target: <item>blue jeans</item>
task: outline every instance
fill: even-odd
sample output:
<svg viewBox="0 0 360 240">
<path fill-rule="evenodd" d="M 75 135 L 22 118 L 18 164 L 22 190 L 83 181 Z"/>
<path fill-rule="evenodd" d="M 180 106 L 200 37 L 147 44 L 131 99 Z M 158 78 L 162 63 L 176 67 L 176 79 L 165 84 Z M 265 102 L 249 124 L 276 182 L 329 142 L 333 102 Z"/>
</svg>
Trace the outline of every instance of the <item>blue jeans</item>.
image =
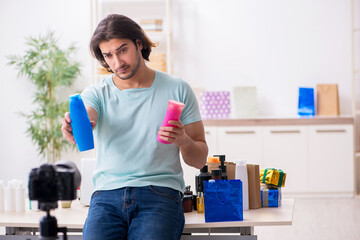
<svg viewBox="0 0 360 240">
<path fill-rule="evenodd" d="M 88 215 L 83 230 L 83 240 L 107 240 L 111 239 L 146 240 L 163 240 L 180 239 L 184 225 L 184 215 L 181 202 L 181 197 L 179 192 L 169 188 L 153 186 L 148 186 L 144 187 L 128 187 L 114 190 L 98 191 L 94 192 L 91 199 Z"/>
</svg>

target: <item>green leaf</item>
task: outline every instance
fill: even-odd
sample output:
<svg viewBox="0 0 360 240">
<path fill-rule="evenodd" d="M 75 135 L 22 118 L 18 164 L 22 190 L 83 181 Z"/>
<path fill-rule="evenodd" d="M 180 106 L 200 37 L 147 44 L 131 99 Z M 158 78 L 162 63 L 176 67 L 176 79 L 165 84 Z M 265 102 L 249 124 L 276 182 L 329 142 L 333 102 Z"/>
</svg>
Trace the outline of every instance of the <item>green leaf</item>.
<svg viewBox="0 0 360 240">
<path fill-rule="evenodd" d="M 69 149 L 74 149 L 75 146 L 67 142 L 62 136 L 60 120 L 66 111 L 69 111 L 68 102 L 62 102 L 55 98 L 58 86 L 72 86 L 76 78 L 80 76 L 80 63 L 71 58 L 76 50 L 74 43 L 66 49 L 61 49 L 58 45 L 58 39 L 55 38 L 55 33 L 51 31 L 44 36 L 30 37 L 25 38 L 27 49 L 23 55 L 11 55 L 7 56 L 8 62 L 7 64 L 12 66 L 18 70 L 18 76 L 23 76 L 27 78 L 37 87 L 32 102 L 36 105 L 36 109 L 28 114 L 21 112 L 17 114 L 25 119 L 28 126 L 26 132 L 36 146 L 39 155 L 47 157 L 49 161 L 53 162 L 60 159 L 60 152 Z"/>
</svg>

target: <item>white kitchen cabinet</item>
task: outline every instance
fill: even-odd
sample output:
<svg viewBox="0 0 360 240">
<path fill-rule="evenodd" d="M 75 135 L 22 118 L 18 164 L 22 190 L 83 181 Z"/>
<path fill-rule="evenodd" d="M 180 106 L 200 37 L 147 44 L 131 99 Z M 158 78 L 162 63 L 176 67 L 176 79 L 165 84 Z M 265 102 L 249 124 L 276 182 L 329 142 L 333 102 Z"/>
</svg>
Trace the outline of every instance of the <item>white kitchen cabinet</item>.
<svg viewBox="0 0 360 240">
<path fill-rule="evenodd" d="M 355 158 L 355 173 L 356 195 L 360 196 L 360 138 L 360 40 L 360 7 L 360 0 L 352 0 L 352 9 L 351 7 L 352 15 L 351 13 L 352 19 L 352 72 L 352 96 L 351 100 L 352 110 L 352 115 L 354 119 L 355 147 L 356 156 Z"/>
<path fill-rule="evenodd" d="M 229 161 L 235 162 L 238 160 L 244 160 L 248 163 L 263 165 L 262 164 L 263 155 L 262 150 L 262 127 L 218 127 L 218 143 L 217 154 L 226 154 L 226 160 Z"/>
<path fill-rule="evenodd" d="M 218 144 L 217 137 L 217 127 L 205 127 L 205 136 L 208 147 L 209 153 L 208 151 L 208 156 L 213 156 L 211 155 L 217 154 L 217 142 Z"/>
<path fill-rule="evenodd" d="M 353 125 L 320 125 L 318 126 L 308 126 L 309 132 L 308 144 L 309 154 L 309 170 L 308 174 L 309 182 L 309 191 L 312 192 L 347 193 L 354 193 L 354 155 L 353 132 Z"/>
<path fill-rule="evenodd" d="M 307 126 L 271 126 L 267 127 L 263 127 L 263 164 L 259 167 L 263 168 L 274 168 L 283 170 L 287 175 L 285 186 L 283 189 L 283 193 L 303 193 L 308 191 L 308 167 L 309 169 L 307 153 Z"/>
<path fill-rule="evenodd" d="M 353 196 L 355 190 L 354 181 L 355 166 L 354 159 L 354 145 L 353 120 L 349 118 L 329 118 L 297 119 L 273 119 L 218 121 L 205 121 L 205 127 L 208 131 L 207 137 L 209 148 L 209 155 L 215 154 L 225 154 L 227 161 L 235 161 L 242 158 L 249 163 L 259 164 L 261 169 L 268 168 L 281 169 L 288 174 L 283 192 L 295 196 Z"/>
</svg>

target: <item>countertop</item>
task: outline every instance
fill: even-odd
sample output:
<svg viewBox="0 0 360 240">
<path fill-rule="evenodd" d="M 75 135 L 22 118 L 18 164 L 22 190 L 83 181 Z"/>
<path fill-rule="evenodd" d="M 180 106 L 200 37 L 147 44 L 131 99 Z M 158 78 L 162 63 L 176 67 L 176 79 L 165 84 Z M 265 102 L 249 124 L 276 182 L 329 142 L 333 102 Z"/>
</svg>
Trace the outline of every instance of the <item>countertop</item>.
<svg viewBox="0 0 360 240">
<path fill-rule="evenodd" d="M 204 126 L 208 127 L 225 126 L 274 126 L 295 125 L 323 125 L 346 124 L 354 124 L 354 120 L 352 116 L 330 116 L 300 117 L 270 117 L 260 116 L 256 118 L 232 119 L 203 119 Z"/>
<path fill-rule="evenodd" d="M 277 208 L 263 208 L 246 211 L 244 211 L 244 221 L 228 222 L 222 222 L 206 223 L 204 219 L 204 214 L 199 214 L 194 211 L 190 213 L 185 213 L 185 229 L 198 228 L 229 227 L 254 226 L 264 226 L 287 225 L 291 225 L 293 217 L 294 201 L 293 199 L 282 199 L 282 205 Z M 80 229 L 82 228 L 86 218 L 88 210 L 88 208 L 81 205 L 79 201 L 74 201 L 71 208 L 61 208 L 61 207 L 51 211 L 51 215 L 56 216 L 59 227 L 61 226 L 65 226 L 69 228 Z M 47 215 L 42 211 L 37 211 L 27 210 L 23 212 L 0 212 L 0 226 L 9 227 L 38 227 L 41 217 Z"/>
</svg>

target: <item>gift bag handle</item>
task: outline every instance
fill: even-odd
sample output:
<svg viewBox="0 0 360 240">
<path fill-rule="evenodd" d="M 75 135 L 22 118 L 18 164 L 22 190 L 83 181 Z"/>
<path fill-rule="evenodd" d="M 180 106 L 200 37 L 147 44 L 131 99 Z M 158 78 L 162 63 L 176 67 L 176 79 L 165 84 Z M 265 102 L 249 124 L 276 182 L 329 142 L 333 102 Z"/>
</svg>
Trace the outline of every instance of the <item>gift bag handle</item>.
<svg viewBox="0 0 360 240">
<path fill-rule="evenodd" d="M 228 199 L 230 197 L 232 186 L 230 183 L 231 182 L 226 182 L 230 184 L 227 185 L 230 185 L 230 190 L 226 192 L 228 192 L 227 196 L 226 196 L 224 201 L 220 200 L 219 198 L 218 191 L 219 193 L 218 188 L 219 184 L 216 184 L 216 197 L 218 201 L 222 204 L 224 204 Z M 215 183 L 217 182 L 216 180 Z"/>
</svg>

